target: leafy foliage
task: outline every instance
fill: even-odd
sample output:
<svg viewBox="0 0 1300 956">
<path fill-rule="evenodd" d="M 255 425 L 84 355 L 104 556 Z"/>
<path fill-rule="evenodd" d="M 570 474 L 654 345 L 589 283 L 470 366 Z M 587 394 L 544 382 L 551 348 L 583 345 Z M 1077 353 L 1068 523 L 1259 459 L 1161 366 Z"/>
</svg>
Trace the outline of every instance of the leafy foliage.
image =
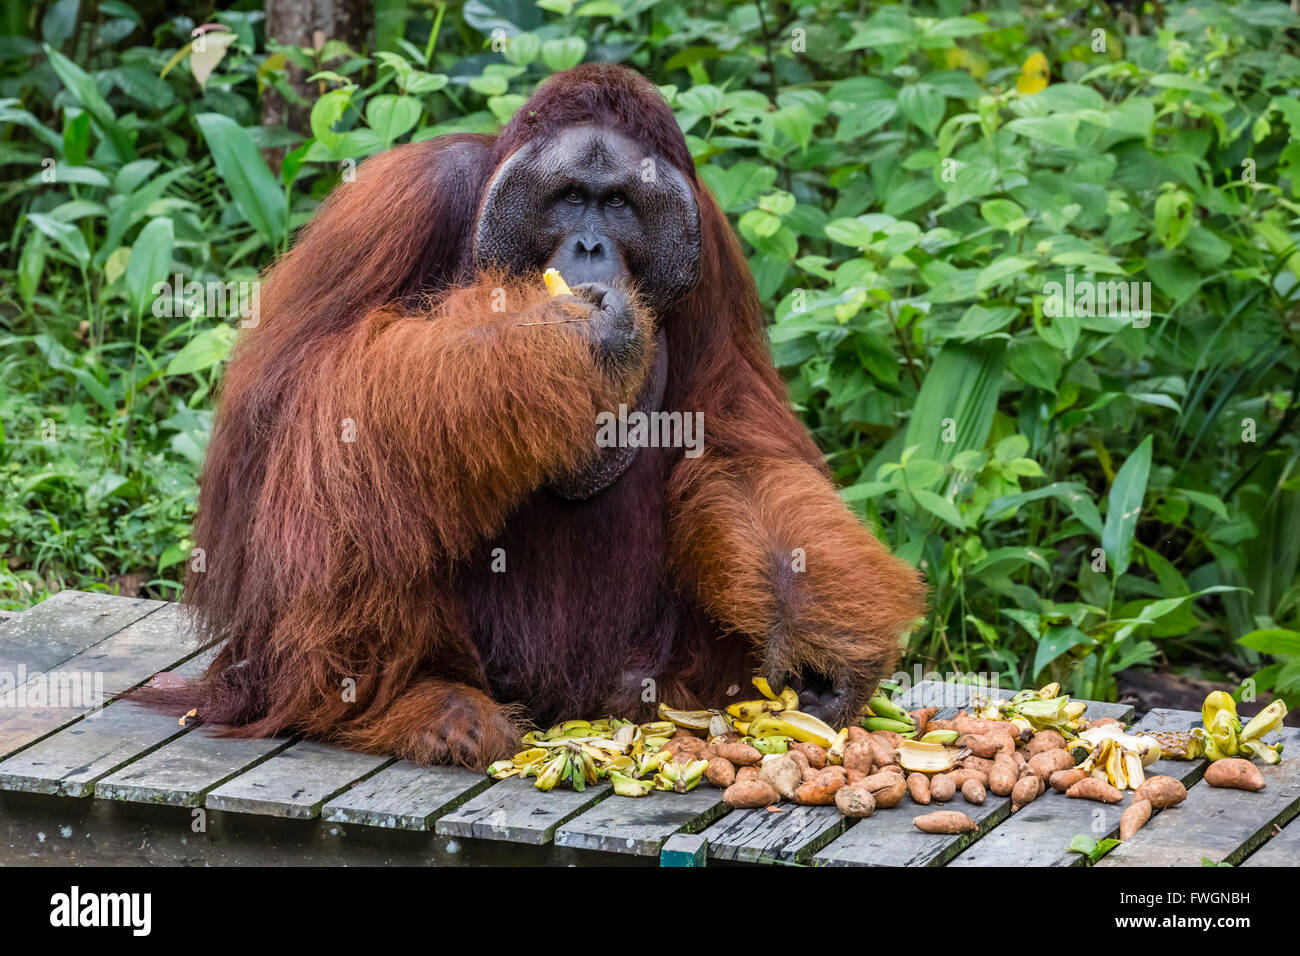
<svg viewBox="0 0 1300 956">
<path fill-rule="evenodd" d="M 33 21 L 4 6 L 11 36 L 0 38 L 0 152 L 8 233 L 0 247 L 5 292 L 0 329 L 1 600 L 21 607 L 60 585 L 104 587 L 132 572 L 156 594 L 173 594 L 220 365 L 234 339 L 232 320 L 154 314 L 154 284 L 168 276 L 227 283 L 254 278 L 354 163 L 398 143 L 501 126 L 543 77 L 587 59 L 623 60 L 653 76 L 676 111 L 701 175 L 735 225 L 772 318 L 771 349 L 850 503 L 931 580 L 933 610 L 909 648 L 925 669 L 994 671 L 1011 685 L 1060 679 L 1079 696 L 1113 696 L 1117 671 L 1169 661 L 1215 678 L 1257 672 L 1258 683 L 1300 701 L 1300 482 L 1297 207 L 1290 197 L 1300 164 L 1299 19 L 1283 3 L 1165 3 L 1162 23 L 1073 0 L 1042 10 L 1008 1 L 860 5 L 839 0 L 681 4 L 657 0 L 476 0 L 429 7 L 379 3 L 378 50 L 359 51 L 331 39 L 318 51 L 267 44 L 260 12 L 228 9 L 196 40 L 189 17 L 147 21 L 125 3 L 57 0 Z M 309 111 L 309 137 L 259 124 L 259 95 L 272 88 Z M 285 77 L 291 63 L 312 75 L 316 97 L 304 103 Z"/>
</svg>

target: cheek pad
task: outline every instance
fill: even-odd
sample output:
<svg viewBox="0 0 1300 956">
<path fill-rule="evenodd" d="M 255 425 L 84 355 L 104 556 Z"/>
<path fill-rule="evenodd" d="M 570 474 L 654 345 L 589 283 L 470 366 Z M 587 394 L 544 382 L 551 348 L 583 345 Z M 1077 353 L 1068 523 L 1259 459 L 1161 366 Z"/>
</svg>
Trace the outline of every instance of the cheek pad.
<svg viewBox="0 0 1300 956">
<path fill-rule="evenodd" d="M 537 227 L 546 220 L 545 201 L 568 182 L 568 162 L 555 145 L 535 140 L 507 159 L 490 182 L 480 209 L 475 241 L 475 261 L 481 266 L 497 265 L 520 273 L 535 268 L 547 260 L 562 236 L 556 231 Z M 621 249 L 645 302 L 654 310 L 664 312 L 690 290 L 698 279 L 700 239 L 699 212 L 689 185 L 681 173 L 668 163 L 658 162 L 659 177 L 649 184 L 635 177 L 627 190 L 640 221 L 643 240 Z"/>
</svg>

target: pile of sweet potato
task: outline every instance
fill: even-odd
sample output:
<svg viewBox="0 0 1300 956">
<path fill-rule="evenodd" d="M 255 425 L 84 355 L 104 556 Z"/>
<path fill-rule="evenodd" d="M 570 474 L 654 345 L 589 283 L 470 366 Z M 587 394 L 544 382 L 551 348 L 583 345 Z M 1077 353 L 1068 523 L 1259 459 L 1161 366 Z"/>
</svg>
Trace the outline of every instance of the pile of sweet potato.
<svg viewBox="0 0 1300 956">
<path fill-rule="evenodd" d="M 1118 803 L 1124 795 L 1108 783 L 1079 770 L 1062 734 L 1050 729 L 1020 736 L 1012 723 L 982 719 L 963 713 L 951 719 L 935 719 L 937 707 L 912 711 L 918 738 L 931 731 L 955 731 L 954 756 L 960 756 L 952 770 L 938 773 L 907 772 L 899 764 L 898 747 L 904 740 L 896 733 L 851 727 L 842 754 L 814 743 L 790 743 L 786 754 L 765 754 L 733 734 L 707 741 L 683 731 L 666 745 L 675 752 L 710 761 L 705 775 L 712 785 L 723 789 L 723 801 L 734 808 L 762 808 L 788 801 L 804 805 L 836 805 L 846 817 L 870 817 L 875 810 L 894 807 L 907 796 L 919 806 L 943 805 L 959 797 L 969 805 L 983 805 L 989 793 L 1010 797 L 1014 813 L 1051 789 L 1073 798 Z M 1154 810 L 1175 805 L 1187 797 L 1182 783 L 1169 777 L 1151 777 L 1142 786 L 1120 824 L 1125 839 L 1143 825 Z M 977 825 L 962 811 L 941 810 L 916 817 L 914 824 L 924 832 L 956 834 L 973 831 Z M 1104 717 L 1092 725 L 1118 722 Z"/>
</svg>

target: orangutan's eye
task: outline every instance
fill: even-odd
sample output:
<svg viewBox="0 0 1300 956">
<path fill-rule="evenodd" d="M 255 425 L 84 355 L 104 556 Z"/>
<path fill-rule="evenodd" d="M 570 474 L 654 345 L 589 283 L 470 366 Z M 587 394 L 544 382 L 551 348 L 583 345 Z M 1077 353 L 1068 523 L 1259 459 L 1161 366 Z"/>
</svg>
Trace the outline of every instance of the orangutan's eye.
<svg viewBox="0 0 1300 956">
<path fill-rule="evenodd" d="M 584 201 L 581 195 L 577 190 L 570 190 L 566 196 L 566 201 L 572 204 L 580 204 Z"/>
<path fill-rule="evenodd" d="M 624 205 L 626 201 L 623 195 L 615 193 L 607 201 L 608 205 L 616 207 L 620 207 Z"/>
</svg>

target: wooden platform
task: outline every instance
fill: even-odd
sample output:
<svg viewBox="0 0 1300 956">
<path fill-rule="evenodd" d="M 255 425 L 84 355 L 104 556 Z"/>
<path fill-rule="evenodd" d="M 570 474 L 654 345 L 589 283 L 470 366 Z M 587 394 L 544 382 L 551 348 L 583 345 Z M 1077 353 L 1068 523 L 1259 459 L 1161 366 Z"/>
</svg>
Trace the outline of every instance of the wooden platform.
<svg viewBox="0 0 1300 956">
<path fill-rule="evenodd" d="M 782 811 L 730 811 L 708 785 L 684 795 L 657 793 L 639 800 L 612 797 L 608 786 L 540 793 L 527 780 L 492 781 L 478 773 L 452 768 L 427 768 L 296 739 L 228 740 L 114 698 L 161 671 L 197 674 L 208 656 L 191 642 L 183 609 L 166 603 L 67 591 L 0 625 L 0 671 L 26 674 L 26 682 L 0 696 L 0 810 L 8 830 L 0 845 L 0 863 L 220 864 L 656 864 L 684 866 L 729 862 L 849 866 L 1071 866 L 1086 862 L 1068 847 L 1075 836 L 1115 837 L 1125 803 L 1114 807 L 1049 794 L 1012 816 L 1008 799 L 992 796 L 979 808 L 954 801 L 981 824 L 978 833 L 959 837 L 923 835 L 910 824 L 919 809 L 908 801 L 861 822 L 844 820 L 834 808 L 783 805 Z M 1217 790 L 1201 782 L 1203 762 L 1162 761 L 1153 771 L 1184 779 L 1190 790 L 1186 804 L 1163 813 L 1100 862 L 1106 866 L 1201 866 L 1203 861 L 1300 866 L 1300 731 L 1287 729 L 1284 761 L 1262 769 L 1268 785 L 1260 794 Z M 909 691 L 907 706 L 944 706 L 946 717 L 968 703 L 967 688 L 924 681 Z M 1189 712 L 1155 711 L 1137 721 L 1145 729 L 1186 729 L 1200 719 Z M 1132 719 L 1131 708 L 1091 702 L 1088 714 Z"/>
</svg>

